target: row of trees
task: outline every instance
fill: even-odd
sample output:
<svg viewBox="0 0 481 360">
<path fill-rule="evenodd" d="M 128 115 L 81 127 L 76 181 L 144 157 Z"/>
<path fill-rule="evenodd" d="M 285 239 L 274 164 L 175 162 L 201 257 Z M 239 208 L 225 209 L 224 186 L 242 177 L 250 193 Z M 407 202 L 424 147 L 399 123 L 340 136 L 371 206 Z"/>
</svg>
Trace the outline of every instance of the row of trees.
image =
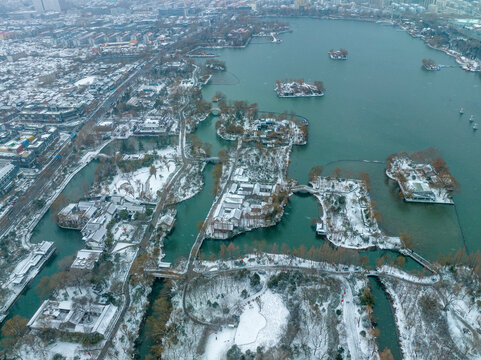
<svg viewBox="0 0 481 360">
<path fill-rule="evenodd" d="M 464 266 L 468 267 L 472 269 L 473 273 L 478 279 L 478 281 L 481 281 L 481 251 L 467 253 L 465 249 L 460 249 L 456 252 L 451 254 L 446 255 L 440 254 L 438 261 L 441 265 L 448 266 Z"/>
<path fill-rule="evenodd" d="M 351 264 L 369 266 L 369 259 L 366 257 L 359 257 L 359 253 L 355 250 L 347 249 L 340 247 L 332 247 L 330 243 L 326 242 L 318 247 L 312 246 L 308 249 L 304 244 L 297 248 L 293 248 L 284 242 L 280 246 L 276 242 L 269 244 L 264 240 L 262 241 L 255 241 L 251 244 L 244 244 L 244 248 L 241 252 L 240 246 L 235 245 L 235 241 L 230 241 L 226 246 L 226 242 L 221 243 L 217 253 L 212 252 L 208 257 L 205 253 L 200 253 L 199 259 L 204 260 L 207 258 L 212 261 L 218 259 L 223 260 L 240 258 L 243 254 L 255 252 L 259 256 L 266 252 L 269 253 L 289 255 L 312 260 L 340 264 Z"/>
<path fill-rule="evenodd" d="M 148 360 L 161 359 L 164 348 L 165 342 L 170 341 L 175 341 L 173 337 L 175 333 L 175 324 L 167 325 L 172 310 L 171 297 L 171 286 L 169 282 L 166 282 L 161 290 L 159 295 L 152 305 L 151 314 L 147 317 L 145 325 L 146 329 L 145 333 L 150 340 L 152 344 L 150 348 L 150 351 L 146 358 Z"/>
</svg>

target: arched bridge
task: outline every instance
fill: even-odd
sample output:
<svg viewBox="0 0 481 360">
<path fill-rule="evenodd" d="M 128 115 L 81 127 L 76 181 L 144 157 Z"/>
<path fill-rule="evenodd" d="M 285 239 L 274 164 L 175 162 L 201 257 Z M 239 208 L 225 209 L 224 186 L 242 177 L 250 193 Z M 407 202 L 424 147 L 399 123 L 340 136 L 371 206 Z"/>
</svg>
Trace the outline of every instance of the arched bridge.
<svg viewBox="0 0 481 360">
<path fill-rule="evenodd" d="M 315 194 L 319 193 L 319 190 L 313 188 L 307 185 L 296 185 L 291 188 L 291 191 L 294 193 L 300 192 L 303 193 L 309 193 L 314 195 Z"/>
</svg>

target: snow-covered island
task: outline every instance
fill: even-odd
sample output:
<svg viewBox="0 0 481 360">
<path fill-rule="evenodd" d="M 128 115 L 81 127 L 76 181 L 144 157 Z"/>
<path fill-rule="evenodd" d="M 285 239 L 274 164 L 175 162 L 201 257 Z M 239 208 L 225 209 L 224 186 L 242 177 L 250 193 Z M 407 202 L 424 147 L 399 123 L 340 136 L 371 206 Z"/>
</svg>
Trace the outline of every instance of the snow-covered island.
<svg viewBox="0 0 481 360">
<path fill-rule="evenodd" d="M 217 135 L 226 140 L 234 141 L 241 138 L 245 142 L 261 142 L 262 144 L 270 147 L 282 145 L 303 145 L 307 143 L 308 133 L 308 123 L 306 119 L 299 118 L 292 114 L 283 113 L 279 114 L 267 113 L 258 114 L 257 106 L 245 104 L 247 110 L 243 111 L 240 116 L 227 112 L 223 112 L 216 124 L 216 129 Z"/>
<path fill-rule="evenodd" d="M 288 189 L 292 181 L 287 178 L 287 171 L 289 160 L 290 146 L 275 147 L 271 148 L 245 146 L 229 153 L 229 157 L 217 166 L 218 172 L 214 171 L 214 175 L 218 174 L 220 176 L 216 181 L 216 187 L 219 192 L 219 198 L 211 210 L 212 216 L 207 219 L 207 236 L 217 239 L 226 239 L 245 231 L 249 231 L 256 228 L 272 226 L 279 222 L 284 212 L 284 208 L 288 200 Z"/>
<path fill-rule="evenodd" d="M 322 81 L 315 81 L 311 83 L 304 82 L 303 78 L 298 80 L 290 80 L 276 81 L 276 85 L 274 89 L 278 97 L 284 98 L 291 97 L 319 97 L 324 96 L 325 90 Z"/>
<path fill-rule="evenodd" d="M 220 60 L 214 59 L 209 59 L 205 61 L 205 66 L 209 69 L 217 71 L 225 71 L 227 68 L 225 62 Z"/>
<path fill-rule="evenodd" d="M 330 242 L 337 246 L 359 249 L 375 247 L 385 249 L 390 249 L 399 248 L 401 240 L 397 237 L 390 237 L 383 234 L 378 225 L 378 220 L 379 216 L 370 199 L 368 191 L 368 179 L 362 180 L 321 177 L 320 176 L 311 181 L 312 189 L 313 194 L 318 200 L 322 208 L 321 218 L 317 221 L 317 233 L 320 235 L 325 235 Z"/>
<path fill-rule="evenodd" d="M 336 60 L 347 60 L 348 52 L 347 50 L 341 48 L 341 49 L 338 50 L 330 49 L 328 53 L 331 59 Z"/>
<path fill-rule="evenodd" d="M 307 120 L 296 119 L 294 115 L 281 114 L 277 115 L 268 114 L 258 117 L 257 105 L 236 101 L 232 106 L 228 106 L 223 99 L 220 105 L 223 109 L 221 118 L 216 124 L 217 134 L 225 140 L 237 141 L 237 147 L 228 151 L 224 150 L 219 153 L 219 162 L 214 170 L 215 190 L 217 197 L 206 221 L 206 236 L 216 239 L 226 239 L 246 231 L 261 227 L 273 226 L 281 220 L 288 197 L 288 190 L 293 184 L 293 180 L 287 178 L 290 153 L 293 145 L 306 144 L 308 127 Z"/>
<path fill-rule="evenodd" d="M 427 58 L 423 58 L 422 61 L 423 66 L 425 70 L 432 71 L 438 71 L 442 68 L 440 66 L 435 63 L 433 59 Z"/>
<path fill-rule="evenodd" d="M 433 158 L 426 156 L 427 152 L 420 152 L 409 155 L 407 153 L 395 154 L 390 155 L 387 159 L 387 164 L 386 175 L 392 180 L 397 182 L 403 197 L 407 202 L 415 202 L 445 204 L 453 204 L 452 194 L 460 187 L 455 178 L 451 175 L 445 161 L 439 157 Z"/>
</svg>

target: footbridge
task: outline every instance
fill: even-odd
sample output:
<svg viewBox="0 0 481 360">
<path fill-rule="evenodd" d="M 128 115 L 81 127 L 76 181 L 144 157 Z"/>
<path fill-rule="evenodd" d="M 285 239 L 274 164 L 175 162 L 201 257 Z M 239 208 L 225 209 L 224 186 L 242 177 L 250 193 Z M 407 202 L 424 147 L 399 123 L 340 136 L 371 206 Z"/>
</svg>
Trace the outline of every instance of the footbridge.
<svg viewBox="0 0 481 360">
<path fill-rule="evenodd" d="M 216 163 L 220 161 L 219 158 L 220 157 L 207 157 L 209 158 L 202 159 L 202 161 L 210 163 Z"/>
<path fill-rule="evenodd" d="M 399 249 L 399 252 L 404 255 L 411 258 L 418 263 L 429 270 L 434 273 L 437 273 L 437 268 L 428 260 L 423 257 L 417 253 L 409 249 Z"/>
<path fill-rule="evenodd" d="M 172 269 L 157 267 L 159 268 L 148 268 L 144 269 L 144 273 L 150 274 L 151 275 L 157 278 L 179 279 L 183 278 L 184 274 L 180 272 L 172 270 Z"/>
<path fill-rule="evenodd" d="M 100 152 L 93 157 L 93 158 L 97 160 L 100 159 L 109 159 L 112 157 L 104 153 L 100 153 Z"/>
<path fill-rule="evenodd" d="M 319 190 L 317 189 L 312 188 L 311 186 L 305 185 L 296 185 L 291 188 L 291 191 L 294 193 L 309 193 L 313 195 L 319 193 Z"/>
</svg>

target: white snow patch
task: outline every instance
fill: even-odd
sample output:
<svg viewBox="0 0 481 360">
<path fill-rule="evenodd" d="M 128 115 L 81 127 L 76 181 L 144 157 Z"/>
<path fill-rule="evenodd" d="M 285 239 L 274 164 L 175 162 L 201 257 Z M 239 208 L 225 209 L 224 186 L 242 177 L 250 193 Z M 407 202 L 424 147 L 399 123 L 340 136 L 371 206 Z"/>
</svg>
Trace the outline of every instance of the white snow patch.
<svg viewBox="0 0 481 360">
<path fill-rule="evenodd" d="M 218 360 L 226 358 L 227 351 L 231 348 L 234 343 L 235 333 L 236 335 L 236 329 L 229 328 L 223 328 L 219 331 L 211 334 L 208 339 L 206 346 L 205 352 L 206 356 L 205 355 L 206 360 Z"/>
<path fill-rule="evenodd" d="M 235 337 L 235 342 L 238 346 L 247 345 L 251 344 L 256 342 L 259 332 L 265 327 L 267 322 L 265 318 L 261 315 L 259 305 L 254 301 L 248 305 L 240 317 L 238 328 Z"/>
<path fill-rule="evenodd" d="M 239 346 L 243 352 L 248 350 L 255 351 L 259 346 L 263 346 L 267 348 L 277 345 L 287 323 L 289 312 L 285 306 L 280 295 L 275 294 L 268 290 L 259 298 L 259 303 L 255 302 L 251 303 L 249 308 L 241 315 L 239 326 L 237 330 L 235 341 Z"/>
</svg>

